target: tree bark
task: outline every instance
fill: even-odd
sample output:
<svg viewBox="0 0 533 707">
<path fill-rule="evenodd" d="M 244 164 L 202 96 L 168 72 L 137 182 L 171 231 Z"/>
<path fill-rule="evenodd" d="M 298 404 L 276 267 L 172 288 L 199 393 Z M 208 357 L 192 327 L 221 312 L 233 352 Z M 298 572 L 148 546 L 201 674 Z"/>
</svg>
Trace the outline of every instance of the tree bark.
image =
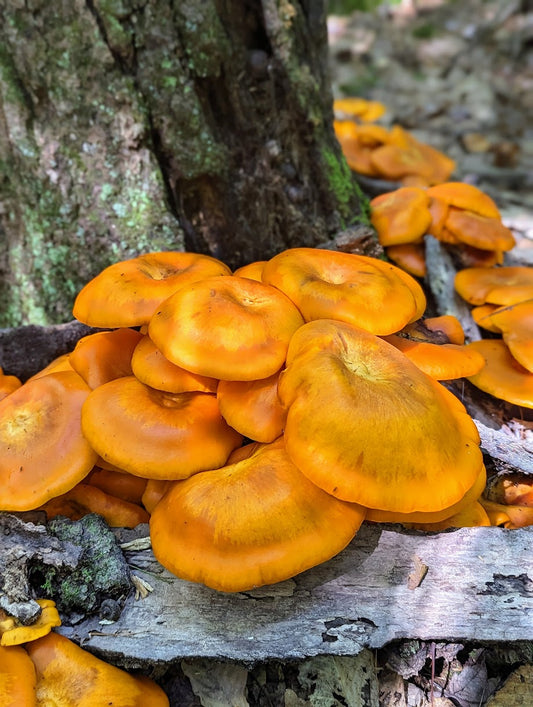
<svg viewBox="0 0 533 707">
<path fill-rule="evenodd" d="M 289 246 L 316 246 L 347 227 L 366 222 L 363 198 L 343 158 L 332 128 L 332 103 L 327 72 L 327 39 L 324 0 L 197 0 L 185 3 L 172 0 L 79 0 L 58 2 L 0 0 L 0 179 L 2 198 L 0 217 L 0 326 L 68 322 L 74 296 L 84 283 L 111 262 L 152 250 L 184 249 L 213 254 L 233 267 L 268 257 Z"/>
</svg>

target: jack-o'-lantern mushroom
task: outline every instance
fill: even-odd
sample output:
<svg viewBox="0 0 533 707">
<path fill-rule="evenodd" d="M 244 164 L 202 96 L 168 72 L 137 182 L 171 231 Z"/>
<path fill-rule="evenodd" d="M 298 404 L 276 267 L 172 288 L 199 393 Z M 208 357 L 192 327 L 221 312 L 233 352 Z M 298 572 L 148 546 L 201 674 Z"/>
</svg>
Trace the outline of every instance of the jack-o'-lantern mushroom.
<svg viewBox="0 0 533 707">
<path fill-rule="evenodd" d="M 150 321 L 148 335 L 168 360 L 194 373 L 224 380 L 258 380 L 275 374 L 283 365 L 289 341 L 292 335 L 303 323 L 302 317 L 296 306 L 284 293 L 269 285 L 246 278 L 233 276 L 208 278 L 181 289 L 162 303 Z"/>
<path fill-rule="evenodd" d="M 394 347 L 381 339 L 345 323 L 322 320 L 305 324 L 292 338 L 287 357 L 287 365 L 278 385 L 280 400 L 288 411 L 284 435 L 289 456 L 308 478 L 334 496 L 372 508 L 409 513 L 416 511 L 437 511 L 457 503 L 477 479 L 482 463 L 477 429 L 460 402 L 438 383 L 422 372 Z"/>
<path fill-rule="evenodd" d="M 85 437 L 97 453 L 112 464 L 135 475 L 150 479 L 183 479 L 199 471 L 222 466 L 232 450 L 241 444 L 242 436 L 228 426 L 221 415 L 215 395 L 196 392 L 173 394 L 156 390 L 144 385 L 133 376 L 129 376 L 111 381 L 97 388 L 89 395 L 82 409 L 82 427 Z"/>
<path fill-rule="evenodd" d="M 250 455 L 235 463 L 216 470 L 206 471 L 184 481 L 175 482 L 153 510 L 150 523 L 150 531 L 154 553 L 161 564 L 179 577 L 225 592 L 236 592 L 282 581 L 329 559 L 342 550 L 355 535 L 365 517 L 366 510 L 355 504 L 343 502 L 324 492 L 302 474 L 286 454 L 284 443 L 282 437 L 271 444 L 256 446 Z"/>
<path fill-rule="evenodd" d="M 76 298 L 73 309 L 74 317 L 87 325 L 104 328 L 129 327 L 147 324 L 160 303 L 184 285 L 208 277 L 219 275 L 231 276 L 231 270 L 222 262 L 209 256 L 195 253 L 169 251 L 144 254 L 132 259 L 112 264 L 106 268 L 82 288 Z"/>
<path fill-rule="evenodd" d="M 69 490 L 85 477 L 94 466 L 97 456 L 82 433 L 81 426 L 81 408 L 91 390 L 77 373 L 65 371 L 46 375 L 28 382 L 0 401 L 0 510 L 21 511 L 35 509 L 51 498 Z"/>
<path fill-rule="evenodd" d="M 160 687 L 147 677 L 139 675 L 135 676 L 107 663 L 81 648 L 64 636 L 55 633 L 51 633 L 26 645 L 26 650 L 35 668 L 37 705 L 72 705 L 78 707 L 92 707 L 108 705 L 115 707 L 168 707 L 169 703 L 168 698 Z"/>
<path fill-rule="evenodd" d="M 307 248 L 292 248 L 275 256 L 264 265 L 263 280 L 281 290 L 296 304 L 306 321 L 326 318 L 348 322 L 375 334 L 384 335 L 396 332 L 409 322 L 417 319 L 423 314 L 426 304 L 425 296 L 419 284 L 409 275 L 393 265 L 369 257 L 347 253 Z"/>
</svg>

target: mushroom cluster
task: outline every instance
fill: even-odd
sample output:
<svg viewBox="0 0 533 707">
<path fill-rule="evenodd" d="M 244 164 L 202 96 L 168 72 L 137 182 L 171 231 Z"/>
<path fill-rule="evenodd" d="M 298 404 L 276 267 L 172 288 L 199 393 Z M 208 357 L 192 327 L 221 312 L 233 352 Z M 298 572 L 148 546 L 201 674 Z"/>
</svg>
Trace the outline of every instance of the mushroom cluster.
<svg viewBox="0 0 533 707">
<path fill-rule="evenodd" d="M 467 268 L 458 272 L 455 279 L 455 289 L 462 298 L 473 306 L 472 315 L 477 324 L 488 332 L 492 337 L 469 343 L 468 348 L 481 354 L 486 363 L 479 372 L 468 377 L 471 382 L 482 390 L 507 402 L 528 408 L 533 408 L 533 268 L 525 266 L 507 266 L 492 268 Z"/>
<path fill-rule="evenodd" d="M 399 125 L 394 125 L 389 129 L 383 126 L 369 122 L 360 122 L 356 119 L 337 119 L 334 123 L 335 133 L 349 167 L 355 172 L 364 176 L 398 182 L 405 186 L 413 186 L 424 187 L 444 182 L 449 179 L 455 168 L 455 162 L 440 151 L 418 140 L 410 133 Z"/>
<path fill-rule="evenodd" d="M 30 626 L 21 625 L 0 610 L 0 704 L 4 707 L 44 707 L 50 705 L 72 705 L 78 707 L 92 707 L 96 705 L 112 705 L 116 707 L 168 707 L 169 701 L 165 693 L 155 682 L 141 675 L 133 675 L 109 664 L 86 651 L 65 637 L 53 632 L 52 628 L 61 624 L 55 605 L 51 600 L 37 600 L 42 609 L 39 619 Z"/>
<path fill-rule="evenodd" d="M 444 182 L 425 189 L 416 186 L 404 187 L 375 197 L 371 202 L 371 220 L 378 234 L 379 241 L 386 249 L 388 257 L 399 266 L 416 277 L 423 277 L 425 273 L 424 236 L 429 235 L 455 248 L 465 266 L 488 267 L 503 263 L 503 252 L 511 250 L 516 243 L 512 232 L 502 222 L 500 212 L 492 199 L 477 187 L 463 182 Z"/>
<path fill-rule="evenodd" d="M 132 525 L 149 519 L 153 550 L 160 562 L 177 575 L 222 591 L 240 591 L 287 579 L 334 556 L 351 541 L 364 519 L 419 523 L 464 523 L 464 509 L 475 509 L 486 479 L 477 430 L 461 402 L 437 381 L 471 374 L 483 365 L 483 356 L 464 351 L 459 324 L 450 317 L 422 321 L 427 302 L 416 279 L 390 263 L 360 255 L 298 247 L 232 273 L 222 262 L 207 256 L 179 252 L 151 253 L 108 267 L 81 290 L 73 307 L 77 319 L 102 330 L 81 340 L 70 355 L 63 357 L 0 401 L 0 510 L 39 509 L 74 517 L 89 511 L 102 513 L 112 524 Z M 485 514 L 476 509 L 473 524 L 489 524 Z"/>
</svg>

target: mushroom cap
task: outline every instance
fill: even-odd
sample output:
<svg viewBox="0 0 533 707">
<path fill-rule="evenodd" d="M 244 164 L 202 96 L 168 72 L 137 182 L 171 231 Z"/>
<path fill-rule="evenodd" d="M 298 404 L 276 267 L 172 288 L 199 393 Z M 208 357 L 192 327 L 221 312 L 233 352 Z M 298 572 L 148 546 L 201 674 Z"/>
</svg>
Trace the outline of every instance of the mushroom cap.
<svg viewBox="0 0 533 707">
<path fill-rule="evenodd" d="M 176 482 L 154 509 L 150 524 L 153 551 L 160 563 L 180 578 L 201 583 L 219 591 L 236 592 L 282 581 L 329 559 L 342 550 L 354 537 L 365 516 L 365 509 L 333 498 L 311 483 L 292 463 L 285 451 L 283 439 L 267 445 L 258 445 L 249 457 L 218 470 L 208 471 L 182 482 Z"/>
<path fill-rule="evenodd" d="M 144 491 L 148 480 L 141 477 L 136 476 L 124 471 L 100 468 L 96 465 L 84 480 L 85 483 L 100 489 L 106 493 L 131 503 L 141 504 Z"/>
<path fill-rule="evenodd" d="M 499 210 L 494 201 L 486 194 L 481 190 L 473 185 L 463 182 L 445 182 L 428 188 L 427 193 L 429 197 L 440 199 L 450 206 L 471 211 L 489 218 L 501 218 Z"/>
<path fill-rule="evenodd" d="M 30 381 L 51 373 L 55 373 L 65 371 L 73 372 L 73 369 L 70 363 L 70 353 L 65 353 L 55 358 L 46 366 L 28 379 L 26 382 Z"/>
<path fill-rule="evenodd" d="M 34 665 L 37 678 L 36 691 L 38 705 L 76 705 L 76 707 L 94 707 L 98 705 L 113 705 L 113 707 L 169 707 L 169 701 L 162 689 L 153 681 L 143 676 L 134 676 L 98 658 L 60 634 L 51 633 L 26 645 L 26 650 Z"/>
<path fill-rule="evenodd" d="M 177 365 L 198 374 L 225 380 L 258 380 L 276 373 L 283 365 L 289 341 L 294 332 L 303 322 L 300 312 L 285 294 L 272 286 L 246 278 L 232 276 L 209 278 L 181 289 L 161 304 L 149 325 L 149 336 L 166 358 Z"/>
<path fill-rule="evenodd" d="M 111 331 L 98 332 L 82 338 L 77 343 L 69 358 L 70 365 L 83 379 L 91 389 L 117 378 L 132 375 L 131 360 L 135 347 L 143 337 L 138 331 L 128 328 L 121 328 Z"/>
<path fill-rule="evenodd" d="M 263 267 L 267 261 L 263 260 L 261 261 L 256 261 L 247 264 L 241 267 L 234 271 L 234 276 L 240 277 L 244 277 L 261 282 L 262 278 Z"/>
<path fill-rule="evenodd" d="M 36 683 L 35 668 L 27 653 L 22 646 L 0 646 L 0 703 L 4 707 L 36 707 L 35 687 Z"/>
<path fill-rule="evenodd" d="M 470 382 L 483 391 L 498 398 L 513 404 L 533 409 L 533 374 L 521 365 L 510 352 L 504 341 L 496 339 L 485 339 L 478 341 L 472 342 L 467 346 L 480 353 L 485 358 L 485 365 L 479 373 L 469 377 Z"/>
<path fill-rule="evenodd" d="M 475 323 L 482 328 L 493 333 L 500 334 L 500 330 L 492 323 L 490 315 L 498 309 L 501 308 L 497 305 L 493 304 L 482 304 L 484 305 L 479 305 L 472 308 L 470 313 Z"/>
<path fill-rule="evenodd" d="M 222 415 L 228 424 L 244 436 L 252 440 L 264 443 L 272 442 L 282 434 L 285 420 L 286 413 L 278 399 L 277 388 L 279 372 L 267 378 L 256 381 L 220 381 L 217 391 L 217 398 Z"/>
<path fill-rule="evenodd" d="M 0 510 L 22 511 L 35 509 L 54 496 L 64 493 L 84 478 L 93 467 L 97 456 L 81 432 L 81 407 L 91 391 L 79 375 L 74 372 L 60 372 L 46 375 L 26 383 L 0 402 Z"/>
<path fill-rule="evenodd" d="M 412 339 L 442 344 L 447 343 L 462 345 L 465 343 L 465 335 L 460 321 L 453 315 L 441 315 L 434 317 L 427 317 L 410 324 L 406 326 L 403 330 Z"/>
<path fill-rule="evenodd" d="M 489 516 L 480 502 L 476 501 L 465 507 L 452 516 L 441 521 L 437 521 L 426 523 L 417 523 L 409 524 L 408 527 L 418 529 L 427 532 L 437 532 L 451 528 L 474 527 L 487 527 L 491 525 Z"/>
<path fill-rule="evenodd" d="M 423 242 L 418 243 L 412 243 L 390 246 L 386 249 L 387 257 L 396 265 L 413 277 L 424 278 L 427 273 L 425 254 L 425 246 Z"/>
<path fill-rule="evenodd" d="M 450 207 L 445 224 L 446 228 L 454 234 L 461 242 L 478 249 L 506 251 L 510 250 L 515 246 L 516 242 L 511 230 L 504 225 L 499 217 L 487 217 L 468 210 Z"/>
<path fill-rule="evenodd" d="M 444 227 L 449 210 L 449 205 L 441 199 L 434 197 L 429 199 L 429 204 L 428 208 L 430 212 L 432 220 L 427 232 L 431 235 L 438 239 Z"/>
<path fill-rule="evenodd" d="M 288 411 L 284 435 L 289 456 L 309 479 L 334 496 L 372 508 L 404 512 L 441 510 L 459 501 L 476 480 L 482 463 L 477 429 L 460 402 L 439 384 L 421 371 L 400 352 L 388 343 L 350 325 L 329 320 L 308 323 L 294 335 L 288 353 L 286 370 L 282 373 L 278 388 L 279 398 Z"/>
<path fill-rule="evenodd" d="M 533 298 L 533 267 L 519 266 L 509 266 L 496 268 L 466 268 L 457 273 L 455 279 L 455 289 L 462 298 L 473 305 L 481 305 L 487 303 L 506 305 Z"/>
<path fill-rule="evenodd" d="M 488 316 L 494 327 L 502 333 L 502 337 L 513 357 L 525 368 L 533 374 L 533 298 L 509 306 L 497 309 Z"/>
<path fill-rule="evenodd" d="M 200 375 L 187 370 L 169 361 L 155 345 L 147 334 L 139 342 L 134 351 L 131 361 L 132 370 L 137 379 L 143 383 L 155 389 L 172 393 L 193 392 L 202 392 L 217 393 L 218 379 Z"/>
<path fill-rule="evenodd" d="M 61 626 L 61 620 L 55 605 L 54 601 L 47 599 L 37 599 L 41 611 L 37 619 L 30 625 L 25 625 L 14 619 L 10 619 L 0 623 L 0 646 L 15 646 L 35 640 L 49 633 L 53 627 Z M 1 680 L 0 682 L 0 698 L 1 696 Z M 3 700 L 0 704 L 4 705 Z"/>
<path fill-rule="evenodd" d="M 491 525 L 514 529 L 533 525 L 533 507 L 522 505 L 508 505 L 489 500 L 482 497 L 480 501 L 490 519 Z"/>
<path fill-rule="evenodd" d="M 276 255 L 265 265 L 263 279 L 283 292 L 296 304 L 306 321 L 326 318 L 349 322 L 375 334 L 385 335 L 396 332 L 409 322 L 421 316 L 420 309 L 425 307 L 425 297 L 421 287 L 413 278 L 399 268 L 379 260 L 349 253 L 308 248 L 293 248 Z"/>
<path fill-rule="evenodd" d="M 358 97 L 345 97 L 343 98 L 335 99 L 333 105 L 333 109 L 335 113 L 368 122 L 373 122 L 383 115 L 386 111 L 386 107 L 381 102 L 373 101 Z"/>
<path fill-rule="evenodd" d="M 217 275 L 231 275 L 231 270 L 222 262 L 209 256 L 195 253 L 169 251 L 144 254 L 132 259 L 110 265 L 83 287 L 76 298 L 73 310 L 74 318 L 90 326 L 107 328 L 139 326 L 147 323 L 161 302 L 166 299 L 182 286 L 201 279 Z"/>
<path fill-rule="evenodd" d="M 383 338 L 400 351 L 422 371 L 436 380 L 449 380 L 471 376 L 479 372 L 485 364 L 483 356 L 477 352 L 464 345 L 448 344 L 438 344 L 425 341 L 416 340 L 397 335 L 390 335 Z"/>
<path fill-rule="evenodd" d="M 486 468 L 482 464 L 477 478 L 472 486 L 458 502 L 448 507 L 438 511 L 428 512 L 419 512 L 405 513 L 385 511 L 380 509 L 368 509 L 367 513 L 366 520 L 370 522 L 391 523 L 400 523 L 406 525 L 410 525 L 414 523 L 438 523 L 452 517 L 464 509 L 469 507 L 479 499 L 485 488 L 487 479 Z"/>
<path fill-rule="evenodd" d="M 429 198 L 423 189 L 416 187 L 402 187 L 397 190 L 379 195 L 370 201 L 370 215 L 372 224 L 377 231 L 380 244 L 386 247 L 416 242 L 426 233 L 432 218 L 429 209 Z"/>
<path fill-rule="evenodd" d="M 18 377 L 12 375 L 8 375 L 4 373 L 2 368 L 0 365 L 0 400 L 6 397 L 17 389 L 21 387 L 22 383 Z"/>
<path fill-rule="evenodd" d="M 222 417 L 214 395 L 196 392 L 171 394 L 149 388 L 132 376 L 114 380 L 92 391 L 82 409 L 82 426 L 84 435 L 95 450 L 102 458 L 135 475 L 150 479 L 182 479 L 202 470 L 222 466 L 233 449 L 241 444 L 242 436 L 228 426 Z"/>
</svg>

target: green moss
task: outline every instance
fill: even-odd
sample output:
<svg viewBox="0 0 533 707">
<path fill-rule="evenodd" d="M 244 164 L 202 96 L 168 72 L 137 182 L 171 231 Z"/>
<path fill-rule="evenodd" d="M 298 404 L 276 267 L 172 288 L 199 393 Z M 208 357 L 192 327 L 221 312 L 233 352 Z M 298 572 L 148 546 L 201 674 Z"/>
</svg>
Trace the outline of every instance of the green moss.
<svg viewBox="0 0 533 707">
<path fill-rule="evenodd" d="M 330 150 L 324 149 L 322 155 L 328 182 L 337 202 L 337 207 L 341 216 L 343 228 L 358 223 L 369 224 L 369 200 L 363 193 L 354 179 L 346 160 Z M 359 209 L 355 213 L 354 208 L 355 198 L 359 203 Z"/>
</svg>

